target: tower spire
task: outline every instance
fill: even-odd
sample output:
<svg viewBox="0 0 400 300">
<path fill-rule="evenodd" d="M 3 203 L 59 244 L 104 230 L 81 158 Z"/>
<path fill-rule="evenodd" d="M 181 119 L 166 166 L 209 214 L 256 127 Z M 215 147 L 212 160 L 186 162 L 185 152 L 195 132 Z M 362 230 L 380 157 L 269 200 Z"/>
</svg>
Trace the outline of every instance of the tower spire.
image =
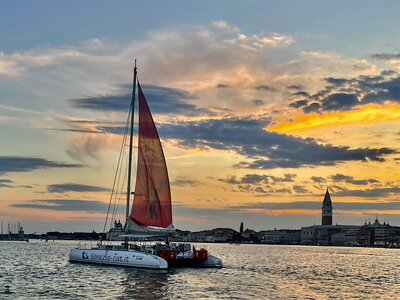
<svg viewBox="0 0 400 300">
<path fill-rule="evenodd" d="M 332 203 L 331 198 L 329 192 L 327 187 L 322 206 L 322 225 L 332 225 Z"/>
</svg>

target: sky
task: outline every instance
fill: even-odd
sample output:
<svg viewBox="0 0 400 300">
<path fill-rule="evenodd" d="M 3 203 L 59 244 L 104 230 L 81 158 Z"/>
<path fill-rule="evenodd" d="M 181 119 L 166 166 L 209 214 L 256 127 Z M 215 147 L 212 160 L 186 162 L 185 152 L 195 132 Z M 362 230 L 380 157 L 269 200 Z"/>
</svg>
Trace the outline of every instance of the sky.
<svg viewBox="0 0 400 300">
<path fill-rule="evenodd" d="M 399 98 L 400 26 L 398 1 L 83 1 L 0 1 L 0 217 L 6 229 L 7 222 L 20 222 L 26 232 L 103 230 L 131 96 L 133 59 L 137 59 L 138 75 L 162 140 L 170 177 L 175 228 L 194 231 L 219 227 L 239 228 L 241 222 L 250 229 L 299 228 L 321 223 L 321 203 L 327 187 L 333 200 L 333 223 L 360 225 L 376 218 L 392 225 L 400 225 L 399 178 Z M 122 199 L 116 215 L 123 219 Z"/>
</svg>

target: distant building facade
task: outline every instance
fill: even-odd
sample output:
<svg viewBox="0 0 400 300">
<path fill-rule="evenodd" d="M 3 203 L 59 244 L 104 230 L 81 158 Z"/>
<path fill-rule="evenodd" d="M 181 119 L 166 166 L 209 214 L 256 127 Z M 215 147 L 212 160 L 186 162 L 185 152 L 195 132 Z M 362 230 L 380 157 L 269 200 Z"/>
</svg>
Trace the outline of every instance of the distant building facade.
<svg viewBox="0 0 400 300">
<path fill-rule="evenodd" d="M 313 225 L 315 226 L 302 227 L 301 232 L 301 243 L 307 245 L 331 245 L 338 242 L 338 238 L 344 240 L 344 236 L 345 233 L 353 230 L 357 230 L 360 226 L 350 225 Z M 343 233 L 343 237 L 342 235 L 335 235 L 340 233 Z"/>
<path fill-rule="evenodd" d="M 301 230 L 294 230 L 286 229 L 278 230 L 274 229 L 276 230 L 271 230 L 263 231 L 259 232 L 259 239 L 261 243 L 270 244 L 300 244 L 301 242 Z"/>
</svg>

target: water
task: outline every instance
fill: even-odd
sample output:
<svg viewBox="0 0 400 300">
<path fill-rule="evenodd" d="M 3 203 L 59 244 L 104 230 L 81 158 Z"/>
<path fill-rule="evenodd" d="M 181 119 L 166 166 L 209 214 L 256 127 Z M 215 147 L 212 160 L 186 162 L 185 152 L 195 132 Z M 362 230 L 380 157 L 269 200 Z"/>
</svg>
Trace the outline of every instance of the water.
<svg viewBox="0 0 400 300">
<path fill-rule="evenodd" d="M 400 270 L 399 250 L 393 249 L 295 246 L 207 244 L 211 253 L 221 258 L 226 266 L 221 269 L 175 269 L 164 271 L 151 271 L 108 266 L 87 265 L 68 262 L 69 249 L 76 246 L 78 242 L 62 241 L 51 242 L 32 241 L 28 242 L 0 242 L 0 299 L 330 299 L 400 299 L 399 268 Z"/>
</svg>

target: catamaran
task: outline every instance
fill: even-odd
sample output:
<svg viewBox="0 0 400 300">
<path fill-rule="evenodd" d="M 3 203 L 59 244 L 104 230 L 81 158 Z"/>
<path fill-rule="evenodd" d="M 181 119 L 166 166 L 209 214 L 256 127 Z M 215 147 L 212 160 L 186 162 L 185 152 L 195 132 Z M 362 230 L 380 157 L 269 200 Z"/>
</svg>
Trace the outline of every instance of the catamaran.
<svg viewBox="0 0 400 300">
<path fill-rule="evenodd" d="M 136 59 L 135 61 L 132 97 L 125 133 L 129 130 L 129 151 L 126 196 L 125 225 L 118 237 L 124 241 L 121 245 L 107 244 L 100 240 L 96 248 L 75 248 L 70 250 L 69 260 L 75 262 L 114 265 L 139 268 L 162 269 L 174 267 L 212 267 L 219 268 L 223 266 L 222 260 L 209 254 L 205 248 L 197 249 L 189 244 L 178 244 L 168 242 L 174 231 L 172 216 L 170 186 L 165 158 L 159 136 L 148 105 L 137 77 Z M 136 82 L 138 89 L 138 103 L 139 111 L 136 180 L 135 191 L 131 192 L 132 157 L 133 153 L 134 118 L 136 91 Z M 129 211 L 131 194 L 134 194 L 131 211 Z M 148 243 L 140 243 L 140 241 L 152 241 L 158 242 Z M 125 146 L 124 140 L 121 147 Z"/>
</svg>

